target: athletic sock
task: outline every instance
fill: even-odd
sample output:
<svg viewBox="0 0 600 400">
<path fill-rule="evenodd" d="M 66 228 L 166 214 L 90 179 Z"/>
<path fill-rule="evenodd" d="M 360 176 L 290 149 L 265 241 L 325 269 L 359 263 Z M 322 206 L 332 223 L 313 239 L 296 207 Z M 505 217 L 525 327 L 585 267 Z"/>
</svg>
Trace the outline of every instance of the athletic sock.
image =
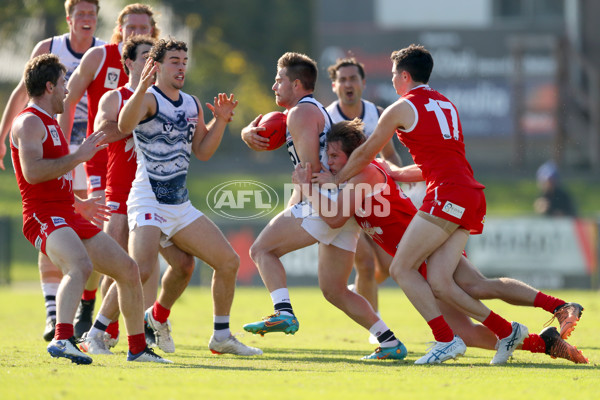
<svg viewBox="0 0 600 400">
<path fill-rule="evenodd" d="M 111 320 L 101 314 L 98 314 L 94 323 L 88 334 L 89 337 L 93 337 L 99 334 L 106 332 L 107 329 L 111 322 Z"/>
<path fill-rule="evenodd" d="M 550 313 L 554 314 L 555 310 L 560 306 L 566 303 L 565 301 L 546 294 L 539 291 L 534 300 L 534 307 L 541 308 Z"/>
<path fill-rule="evenodd" d="M 437 342 L 451 342 L 454 338 L 454 334 L 452 330 L 445 320 L 442 314 L 438 317 L 434 318 L 427 322 L 431 329 L 434 337 Z"/>
<path fill-rule="evenodd" d="M 133 335 L 129 335 L 128 338 L 128 345 L 130 353 L 134 355 L 138 354 L 145 350 L 146 346 L 145 336 L 143 332 L 139 334 Z"/>
<path fill-rule="evenodd" d="M 508 337 L 512 332 L 512 327 L 511 323 L 492 311 L 490 313 L 486 319 L 481 323 L 489 329 L 500 339 Z"/>
<path fill-rule="evenodd" d="M 380 319 L 380 320 L 375 323 L 369 330 L 370 333 L 377 338 L 381 348 L 386 348 L 395 347 L 399 345 L 399 340 L 395 336 L 393 332 L 388 328 L 384 321 Z"/>
<path fill-rule="evenodd" d="M 529 336 L 524 339 L 522 346 L 522 350 L 527 351 L 534 353 L 545 353 L 546 349 L 546 345 L 544 340 L 537 334 L 529 334 Z"/>
<path fill-rule="evenodd" d="M 95 300 L 96 296 L 96 293 L 97 289 L 93 289 L 95 290 L 84 290 L 82 296 L 82 300 L 85 301 L 90 301 Z"/>
<path fill-rule="evenodd" d="M 56 295 L 59 287 L 59 283 L 41 283 L 42 291 L 44 295 L 46 312 L 46 319 L 56 320 Z"/>
<path fill-rule="evenodd" d="M 229 323 L 230 317 L 228 316 L 217 316 L 213 316 L 214 326 L 214 330 L 213 335 L 216 341 L 222 341 L 228 339 L 231 335 Z"/>
<path fill-rule="evenodd" d="M 286 315 L 293 316 L 294 314 L 291 304 L 290 299 L 289 292 L 287 288 L 280 288 L 270 293 L 274 306 L 274 310 L 282 315 Z"/>
<path fill-rule="evenodd" d="M 167 320 L 170 314 L 170 309 L 168 309 L 164 307 L 157 301 L 156 300 L 152 309 L 152 317 L 157 321 L 162 324 L 167 322 Z"/>
<path fill-rule="evenodd" d="M 111 338 L 116 339 L 118 338 L 119 334 L 119 324 L 118 319 L 117 321 L 111 322 L 108 326 L 106 330 L 106 333 L 110 334 Z"/>
<path fill-rule="evenodd" d="M 55 329 L 55 334 L 54 338 L 57 340 L 65 340 L 70 338 L 74 336 L 74 329 L 73 324 L 65 323 L 57 323 Z"/>
</svg>

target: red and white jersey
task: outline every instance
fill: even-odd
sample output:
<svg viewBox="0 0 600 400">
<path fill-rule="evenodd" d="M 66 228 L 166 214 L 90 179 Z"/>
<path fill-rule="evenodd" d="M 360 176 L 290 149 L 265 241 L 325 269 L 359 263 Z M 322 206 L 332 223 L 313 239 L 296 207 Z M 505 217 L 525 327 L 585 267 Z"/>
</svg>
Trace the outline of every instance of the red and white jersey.
<svg viewBox="0 0 600 400">
<path fill-rule="evenodd" d="M 413 126 L 397 130 L 398 137 L 411 154 L 416 165 L 420 168 L 427 183 L 428 190 L 443 184 L 452 184 L 481 189 L 485 187 L 474 179 L 473 171 L 465 156 L 465 149 L 461 124 L 456 107 L 444 96 L 427 85 L 419 85 L 400 98 L 413 108 L 415 115 L 415 120 Z"/>
<path fill-rule="evenodd" d="M 360 227 L 379 245 L 389 254 L 394 256 L 396 252 L 397 246 L 410 222 L 417 212 L 416 208 L 411 201 L 402 191 L 395 181 L 390 177 L 382 166 L 376 161 L 372 161 L 371 164 L 378 168 L 385 177 L 384 186 L 364 198 L 360 209 L 355 212 L 355 218 Z"/>
<path fill-rule="evenodd" d="M 125 85 L 128 81 L 128 77 L 123 68 L 121 61 L 121 48 L 122 44 L 107 44 L 101 47 L 104 52 L 104 56 L 94 76 L 93 80 L 87 89 L 88 103 L 88 116 L 87 137 L 93 132 L 93 128 L 95 119 L 98 109 L 100 98 L 107 92 Z"/>
<path fill-rule="evenodd" d="M 19 150 L 11 135 L 11 154 L 17 182 L 22 196 L 23 210 L 24 215 L 31 214 L 38 210 L 74 210 L 74 197 L 72 189 L 72 174 L 71 170 L 61 177 L 36 184 L 30 184 L 24 177 L 19 156 Z M 26 114 L 32 114 L 36 116 L 43 122 L 46 131 L 42 140 L 43 158 L 48 159 L 60 158 L 69 154 L 69 147 L 56 119 L 35 104 L 31 104 L 18 114 L 14 121 Z"/>
<path fill-rule="evenodd" d="M 134 139 L 132 135 L 109 144 L 107 149 L 108 153 L 108 158 L 106 182 L 106 190 L 107 206 L 112 201 L 120 203 L 124 206 L 129 194 L 131 188 L 132 182 L 135 177 L 137 166 Z M 116 89 L 116 92 L 119 96 L 119 115 L 126 102 L 133 94 L 133 89 L 128 85 Z"/>
</svg>

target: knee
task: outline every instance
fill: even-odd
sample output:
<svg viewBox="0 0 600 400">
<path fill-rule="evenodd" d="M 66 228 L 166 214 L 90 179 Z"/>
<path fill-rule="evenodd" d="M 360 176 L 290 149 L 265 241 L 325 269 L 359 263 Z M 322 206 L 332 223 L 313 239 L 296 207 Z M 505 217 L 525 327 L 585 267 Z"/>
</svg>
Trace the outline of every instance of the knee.
<svg viewBox="0 0 600 400">
<path fill-rule="evenodd" d="M 374 279 L 375 275 L 375 265 L 372 258 L 363 256 L 356 256 L 355 259 L 355 268 L 357 273 L 361 278 L 368 279 Z"/>
<path fill-rule="evenodd" d="M 330 287 L 321 287 L 321 290 L 324 297 L 328 302 L 334 305 L 338 303 L 341 296 L 340 295 L 340 290 Z"/>
<path fill-rule="evenodd" d="M 87 259 L 82 259 L 77 262 L 77 266 L 76 267 L 72 269 L 72 271 L 80 276 L 84 282 L 88 280 L 93 271 L 93 265 L 90 260 L 86 258 Z"/>
<path fill-rule="evenodd" d="M 266 249 L 262 246 L 260 242 L 256 241 L 252 245 L 249 252 L 251 258 L 257 265 L 261 264 L 259 262 L 262 256 L 266 253 Z"/>
<path fill-rule="evenodd" d="M 187 277 L 191 277 L 194 271 L 195 267 L 195 259 L 191 256 L 184 258 L 180 260 L 178 260 L 177 265 L 173 266 L 174 267 L 180 272 L 180 274 L 184 275 Z"/>
<path fill-rule="evenodd" d="M 123 284 L 130 285 L 134 285 L 141 281 L 142 279 L 140 268 L 139 268 L 137 263 L 134 260 L 130 258 L 126 264 L 123 267 L 118 277 L 114 277 L 116 281 Z"/>
<path fill-rule="evenodd" d="M 240 263 L 240 257 L 233 250 L 231 253 L 218 267 L 219 272 L 225 273 L 231 275 L 237 275 Z"/>
<path fill-rule="evenodd" d="M 433 293 L 436 298 L 441 299 L 447 298 L 450 294 L 449 289 L 453 283 L 451 281 L 452 277 L 449 277 L 437 275 L 428 275 L 427 281 Z"/>
</svg>

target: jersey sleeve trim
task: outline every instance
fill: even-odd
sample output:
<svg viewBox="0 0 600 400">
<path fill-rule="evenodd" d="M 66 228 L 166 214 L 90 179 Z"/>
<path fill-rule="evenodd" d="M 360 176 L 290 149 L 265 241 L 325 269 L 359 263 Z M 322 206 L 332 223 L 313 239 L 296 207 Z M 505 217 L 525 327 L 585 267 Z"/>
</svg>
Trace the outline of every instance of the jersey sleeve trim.
<svg viewBox="0 0 600 400">
<path fill-rule="evenodd" d="M 415 117 L 414 121 L 411 127 L 406 129 L 402 129 L 398 128 L 400 130 L 404 132 L 411 132 L 415 128 L 418 123 L 419 115 L 416 107 L 411 101 L 407 99 L 403 99 L 403 101 L 410 105 L 413 110 Z"/>
</svg>

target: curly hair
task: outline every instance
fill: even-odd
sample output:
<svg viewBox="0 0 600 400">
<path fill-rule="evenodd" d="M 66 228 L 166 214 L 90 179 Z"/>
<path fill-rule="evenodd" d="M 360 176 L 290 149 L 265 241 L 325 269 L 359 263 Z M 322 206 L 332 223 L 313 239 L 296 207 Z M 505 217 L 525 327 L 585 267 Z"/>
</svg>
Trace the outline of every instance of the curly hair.
<svg viewBox="0 0 600 400">
<path fill-rule="evenodd" d="M 59 60 L 58 56 L 49 53 L 40 55 L 29 60 L 25 67 L 24 76 L 24 80 L 28 96 L 31 98 L 37 97 L 43 95 L 46 89 L 46 83 L 50 82 L 55 86 L 62 73 L 66 75 L 66 68 Z"/>
<path fill-rule="evenodd" d="M 153 59 L 155 61 L 161 63 L 164 61 L 164 58 L 167 51 L 181 50 L 188 52 L 187 43 L 170 38 L 168 39 L 161 39 L 156 41 L 149 53 L 148 57 Z"/>
</svg>

